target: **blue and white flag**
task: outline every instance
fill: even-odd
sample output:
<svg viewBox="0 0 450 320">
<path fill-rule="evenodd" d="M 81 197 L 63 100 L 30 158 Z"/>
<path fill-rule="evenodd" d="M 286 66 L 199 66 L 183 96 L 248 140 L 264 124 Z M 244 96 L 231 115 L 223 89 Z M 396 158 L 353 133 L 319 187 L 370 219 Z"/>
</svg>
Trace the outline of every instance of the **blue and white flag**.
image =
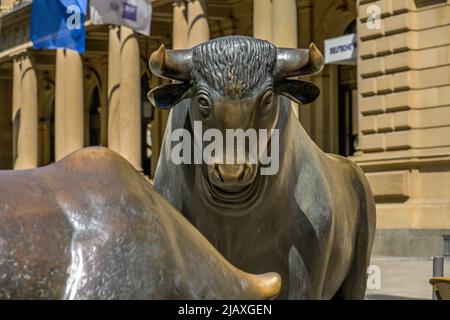
<svg viewBox="0 0 450 320">
<path fill-rule="evenodd" d="M 152 0 L 90 0 L 90 18 L 93 24 L 109 24 L 127 26 L 133 29 L 137 32 L 148 36 L 150 33 L 150 28 L 152 12 Z"/>
<path fill-rule="evenodd" d="M 32 3 L 32 12 L 30 30 L 30 37 L 33 43 L 33 47 L 37 49 L 69 49 L 81 52 L 85 52 L 85 24 L 87 5 L 87 0 L 34 0 Z"/>
</svg>

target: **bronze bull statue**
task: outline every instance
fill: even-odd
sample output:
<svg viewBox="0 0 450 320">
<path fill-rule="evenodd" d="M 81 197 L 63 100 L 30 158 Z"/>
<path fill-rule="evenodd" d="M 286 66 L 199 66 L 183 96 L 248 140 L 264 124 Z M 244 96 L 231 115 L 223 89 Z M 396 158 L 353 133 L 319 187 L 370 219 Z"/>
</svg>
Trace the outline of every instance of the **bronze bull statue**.
<svg viewBox="0 0 450 320">
<path fill-rule="evenodd" d="M 52 165 L 34 170 L 16 171 L 0 171 L 0 299 L 259 299 L 276 297 L 280 289 L 280 277 L 276 274 L 252 275 L 239 270 L 226 261 L 191 224 L 154 190 L 148 181 L 121 157 L 105 148 L 89 148 L 75 153 Z"/>
<path fill-rule="evenodd" d="M 164 144 L 155 179 L 155 188 L 189 219 L 193 224 L 231 263 L 244 270 L 255 273 L 274 271 L 280 273 L 283 283 L 280 298 L 303 299 L 362 299 L 365 294 L 367 273 L 375 231 L 375 207 L 373 195 L 363 172 L 348 159 L 322 152 L 308 136 L 293 113 L 289 99 L 301 104 L 312 103 L 320 93 L 314 84 L 288 78 L 321 72 L 324 64 L 322 55 L 314 45 L 307 49 L 289 49 L 277 48 L 269 42 L 248 37 L 234 36 L 216 39 L 185 50 L 166 50 L 163 46 L 150 57 L 150 68 L 157 76 L 180 81 L 153 89 L 149 94 L 150 101 L 157 107 L 165 109 L 173 107 L 166 131 Z M 252 145 L 247 143 L 245 149 L 228 148 L 210 162 L 176 164 L 173 160 L 175 145 L 171 136 L 175 130 L 182 129 L 193 135 L 199 121 L 203 133 L 212 128 L 225 135 L 229 129 L 278 131 L 276 142 L 273 134 L 262 147 L 280 157 L 276 175 L 261 174 L 267 167 L 267 163 L 248 161 Z M 191 148 L 184 149 L 184 153 L 194 152 L 198 145 L 194 140 Z M 236 162 L 224 161 L 230 151 L 234 153 L 229 157 Z M 239 153 L 247 160 L 240 162 L 235 157 Z"/>
</svg>

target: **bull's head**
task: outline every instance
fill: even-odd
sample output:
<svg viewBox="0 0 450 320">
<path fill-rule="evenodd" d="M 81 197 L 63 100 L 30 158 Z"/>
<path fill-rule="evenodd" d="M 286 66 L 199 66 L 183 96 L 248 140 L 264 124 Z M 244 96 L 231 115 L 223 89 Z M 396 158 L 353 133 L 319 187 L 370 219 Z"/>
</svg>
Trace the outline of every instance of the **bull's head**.
<svg viewBox="0 0 450 320">
<path fill-rule="evenodd" d="M 153 73 L 161 77 L 180 81 L 180 83 L 164 85 L 153 89 L 149 94 L 149 98 L 153 105 L 162 109 L 170 109 L 184 99 L 191 99 L 189 112 L 191 124 L 195 121 L 202 121 L 203 129 L 216 128 L 225 134 L 225 129 L 241 129 L 246 130 L 250 128 L 271 130 L 276 127 L 280 108 L 280 94 L 298 103 L 307 104 L 312 102 L 319 96 L 319 90 L 315 85 L 303 81 L 286 79 L 295 76 L 315 74 L 323 69 L 323 57 L 314 44 L 308 49 L 291 49 L 277 48 L 269 42 L 248 37 L 235 36 L 221 38 L 204 43 L 191 49 L 181 50 L 166 50 L 163 45 L 151 55 L 150 68 Z M 212 185 L 227 193 L 236 193 L 242 191 L 254 181 L 258 170 L 258 164 L 224 164 L 221 160 L 206 166 L 207 178 Z"/>
</svg>

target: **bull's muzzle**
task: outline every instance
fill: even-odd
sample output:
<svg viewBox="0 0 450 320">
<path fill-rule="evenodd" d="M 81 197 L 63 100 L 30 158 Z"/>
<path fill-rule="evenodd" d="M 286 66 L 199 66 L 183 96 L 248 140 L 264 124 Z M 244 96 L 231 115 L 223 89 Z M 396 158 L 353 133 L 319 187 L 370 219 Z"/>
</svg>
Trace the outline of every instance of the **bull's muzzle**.
<svg viewBox="0 0 450 320">
<path fill-rule="evenodd" d="M 231 193 L 236 193 L 241 191 L 247 187 L 253 182 L 255 178 L 256 168 L 248 163 L 240 164 L 220 164 L 214 163 L 209 167 L 208 174 L 210 182 L 216 187 L 224 191 Z"/>
</svg>

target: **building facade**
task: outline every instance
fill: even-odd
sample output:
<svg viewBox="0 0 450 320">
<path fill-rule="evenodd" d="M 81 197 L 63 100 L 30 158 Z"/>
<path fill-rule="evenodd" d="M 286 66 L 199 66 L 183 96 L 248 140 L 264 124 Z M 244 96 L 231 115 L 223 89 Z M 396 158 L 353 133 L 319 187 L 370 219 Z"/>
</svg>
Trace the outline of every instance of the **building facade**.
<svg viewBox="0 0 450 320">
<path fill-rule="evenodd" d="M 32 1 L 0 0 L 0 169 L 24 169 L 47 165 L 82 147 L 97 145 L 107 146 L 129 160 L 136 168 L 151 177 L 155 170 L 168 113 L 152 109 L 146 98 L 147 91 L 164 82 L 150 74 L 148 63 L 149 54 L 163 44 L 170 48 L 187 48 L 212 38 L 228 35 L 246 35 L 268 40 L 281 47 L 308 47 L 312 41 L 324 52 L 326 40 L 348 34 L 355 34 L 357 39 L 357 56 L 353 63 L 327 64 L 323 72 L 308 79 L 320 87 L 322 94 L 312 105 L 293 107 L 306 131 L 322 150 L 350 157 L 366 172 L 377 202 L 377 231 L 374 255 L 423 256 L 442 254 L 445 236 L 450 234 L 450 0 L 154 0 L 151 35 L 145 38 L 124 27 L 93 25 L 87 20 L 86 53 L 82 55 L 72 51 L 33 50 L 28 35 Z"/>
</svg>

